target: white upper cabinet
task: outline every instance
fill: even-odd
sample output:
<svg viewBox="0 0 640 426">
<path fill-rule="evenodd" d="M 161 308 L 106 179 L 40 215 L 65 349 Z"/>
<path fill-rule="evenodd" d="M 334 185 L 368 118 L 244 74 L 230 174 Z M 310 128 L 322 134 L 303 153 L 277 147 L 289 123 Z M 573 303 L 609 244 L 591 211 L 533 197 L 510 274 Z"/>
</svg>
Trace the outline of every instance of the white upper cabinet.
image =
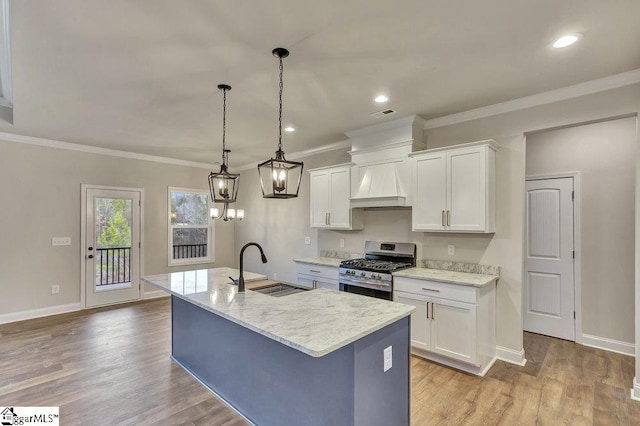
<svg viewBox="0 0 640 426">
<path fill-rule="evenodd" d="M 343 165 L 333 167 L 318 169 L 310 171 L 310 222 L 312 228 L 339 229 L 362 229 L 363 224 L 362 217 L 362 211 L 351 209 L 350 203 L 351 189 L 351 165 Z"/>
<path fill-rule="evenodd" d="M 498 147 L 494 141 L 489 140 L 446 148 L 441 148 L 417 152 L 410 154 L 414 161 L 412 225 L 412 231 L 490 233 L 495 232 L 495 153 Z"/>
</svg>

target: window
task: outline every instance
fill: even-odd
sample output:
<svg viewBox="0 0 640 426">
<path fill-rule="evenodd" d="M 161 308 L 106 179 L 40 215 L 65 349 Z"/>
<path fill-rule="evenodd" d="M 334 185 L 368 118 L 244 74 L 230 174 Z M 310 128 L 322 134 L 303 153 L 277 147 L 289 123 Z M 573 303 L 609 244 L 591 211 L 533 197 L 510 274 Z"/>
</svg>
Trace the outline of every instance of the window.
<svg viewBox="0 0 640 426">
<path fill-rule="evenodd" d="M 213 243 L 213 222 L 209 215 L 209 195 L 207 191 L 169 187 L 168 192 L 168 266 L 206 263 L 214 262 Z"/>
</svg>

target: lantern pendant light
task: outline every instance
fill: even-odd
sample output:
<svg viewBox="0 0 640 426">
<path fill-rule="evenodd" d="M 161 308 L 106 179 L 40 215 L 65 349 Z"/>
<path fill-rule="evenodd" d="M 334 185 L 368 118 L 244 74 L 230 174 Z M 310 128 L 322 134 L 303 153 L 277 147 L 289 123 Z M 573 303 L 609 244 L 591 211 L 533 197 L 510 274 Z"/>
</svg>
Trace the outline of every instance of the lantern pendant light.
<svg viewBox="0 0 640 426">
<path fill-rule="evenodd" d="M 275 153 L 275 157 L 258 164 L 258 170 L 263 196 L 265 198 L 294 198 L 298 196 L 303 167 L 303 162 L 298 162 L 286 160 L 282 146 L 282 104 L 283 82 L 283 59 L 289 55 L 289 51 L 284 48 L 275 48 L 271 53 L 279 59 L 279 132 L 278 149 Z"/>
<path fill-rule="evenodd" d="M 208 178 L 211 198 L 214 203 L 223 203 L 222 215 L 217 207 L 210 208 L 210 214 L 212 218 L 222 218 L 226 221 L 233 219 L 237 216 L 241 220 L 244 216 L 244 210 L 238 210 L 236 215 L 236 209 L 229 209 L 228 205 L 236 201 L 239 184 L 239 174 L 230 173 L 228 170 L 228 157 L 230 150 L 226 148 L 226 95 L 227 91 L 231 90 L 231 86 L 224 84 L 220 84 L 217 88 L 223 91 L 223 138 L 222 162 L 219 173 L 211 172 Z"/>
</svg>

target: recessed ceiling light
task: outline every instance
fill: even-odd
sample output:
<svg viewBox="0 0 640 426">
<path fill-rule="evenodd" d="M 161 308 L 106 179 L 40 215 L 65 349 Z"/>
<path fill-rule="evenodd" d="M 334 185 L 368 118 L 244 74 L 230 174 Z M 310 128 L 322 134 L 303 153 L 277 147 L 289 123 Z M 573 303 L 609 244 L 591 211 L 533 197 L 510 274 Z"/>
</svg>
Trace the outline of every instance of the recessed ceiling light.
<svg viewBox="0 0 640 426">
<path fill-rule="evenodd" d="M 295 131 L 295 128 L 291 126 L 288 126 L 283 129 L 288 132 L 292 132 Z"/>
<path fill-rule="evenodd" d="M 379 95 L 373 100 L 377 103 L 384 103 L 388 101 L 389 99 L 387 96 L 383 95 Z"/>
<path fill-rule="evenodd" d="M 573 33 L 575 34 L 570 34 L 562 36 L 553 43 L 553 47 L 556 48 L 563 48 L 571 45 L 578 41 L 582 36 L 582 34 L 578 33 Z"/>
</svg>

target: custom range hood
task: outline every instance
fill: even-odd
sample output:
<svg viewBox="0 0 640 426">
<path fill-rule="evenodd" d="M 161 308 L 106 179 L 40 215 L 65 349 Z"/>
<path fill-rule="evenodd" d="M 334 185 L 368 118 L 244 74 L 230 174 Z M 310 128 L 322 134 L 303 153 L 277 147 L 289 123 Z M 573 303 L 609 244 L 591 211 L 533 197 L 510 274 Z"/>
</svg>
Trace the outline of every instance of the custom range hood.
<svg viewBox="0 0 640 426">
<path fill-rule="evenodd" d="M 423 137 L 424 120 L 415 115 L 345 133 L 352 140 L 352 149 L 349 153 L 354 165 L 352 169 L 352 195 L 350 199 L 352 208 L 397 207 L 407 207 L 412 205 L 413 195 L 411 191 L 411 171 L 409 164 L 408 154 L 414 151 L 425 149 Z"/>
</svg>

